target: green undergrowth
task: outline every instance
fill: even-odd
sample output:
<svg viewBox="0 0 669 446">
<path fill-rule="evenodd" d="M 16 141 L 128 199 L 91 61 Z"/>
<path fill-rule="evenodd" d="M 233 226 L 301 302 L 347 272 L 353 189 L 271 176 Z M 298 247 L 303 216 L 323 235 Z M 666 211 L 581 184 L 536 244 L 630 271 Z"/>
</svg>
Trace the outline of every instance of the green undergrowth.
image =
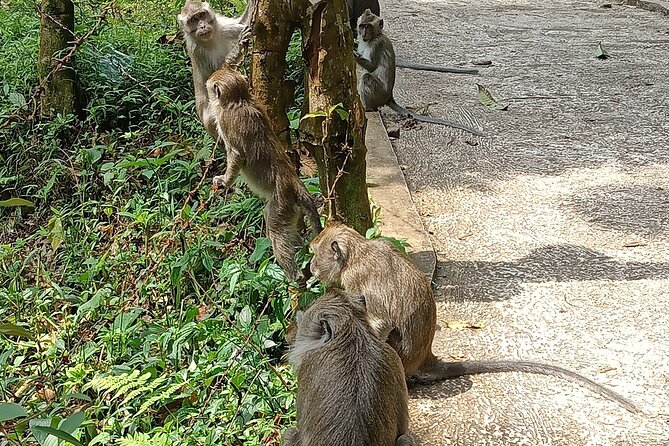
<svg viewBox="0 0 669 446">
<path fill-rule="evenodd" d="M 276 445 L 284 428 L 294 422 L 294 376 L 284 360 L 283 335 L 294 299 L 288 280 L 273 260 L 268 240 L 263 236 L 262 203 L 241 187 L 226 196 L 210 191 L 210 179 L 225 164 L 220 150 L 212 157 L 213 143 L 195 117 L 190 67 L 181 41 L 166 45 L 160 37 L 174 35 L 180 1 L 114 1 L 104 24 L 77 51 L 75 64 L 86 106 L 84 117 L 60 116 L 46 122 L 34 115 L 39 20 L 32 1 L 0 2 L 0 201 L 17 196 L 31 201 L 36 206 L 0 208 L 0 444 L 19 445 Z M 107 2 L 77 2 L 77 35 L 91 29 Z M 218 10 L 241 12 L 242 3 L 211 2 Z M 316 180 L 306 180 L 311 192 L 318 193 Z M 320 290 L 314 285 L 302 298 L 316 295 Z"/>
</svg>

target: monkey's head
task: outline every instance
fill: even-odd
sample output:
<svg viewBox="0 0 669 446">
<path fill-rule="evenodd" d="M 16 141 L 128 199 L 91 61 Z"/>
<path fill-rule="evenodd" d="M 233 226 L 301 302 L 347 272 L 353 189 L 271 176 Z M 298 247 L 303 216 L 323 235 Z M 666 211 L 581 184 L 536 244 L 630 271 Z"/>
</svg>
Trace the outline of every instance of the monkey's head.
<svg viewBox="0 0 669 446">
<path fill-rule="evenodd" d="M 342 290 L 332 289 L 312 303 L 306 310 L 297 312 L 295 323 L 297 327 L 293 345 L 289 354 L 289 361 L 297 368 L 301 362 L 305 353 L 337 341 L 352 332 L 352 325 L 358 320 L 364 322 L 369 328 L 364 296 L 346 296 Z"/>
<path fill-rule="evenodd" d="M 310 264 L 310 270 L 313 276 L 328 285 L 337 285 L 340 281 L 342 272 L 346 267 L 351 256 L 355 250 L 356 246 L 365 241 L 365 239 L 353 229 L 340 222 L 328 220 L 323 231 L 313 239 L 310 245 L 313 255 Z"/>
<path fill-rule="evenodd" d="M 380 34 L 383 27 L 383 20 L 373 13 L 372 13 L 370 9 L 366 9 L 358 19 L 358 35 L 364 42 L 368 42 L 376 38 Z"/>
<path fill-rule="evenodd" d="M 187 0 L 180 13 L 177 18 L 183 30 L 185 36 L 190 36 L 200 41 L 207 41 L 213 37 L 215 16 L 208 3 L 206 2 Z"/>
<path fill-rule="evenodd" d="M 245 78 L 234 68 L 227 64 L 222 64 L 220 68 L 213 72 L 206 82 L 206 86 L 210 103 L 224 106 L 251 98 Z"/>
</svg>

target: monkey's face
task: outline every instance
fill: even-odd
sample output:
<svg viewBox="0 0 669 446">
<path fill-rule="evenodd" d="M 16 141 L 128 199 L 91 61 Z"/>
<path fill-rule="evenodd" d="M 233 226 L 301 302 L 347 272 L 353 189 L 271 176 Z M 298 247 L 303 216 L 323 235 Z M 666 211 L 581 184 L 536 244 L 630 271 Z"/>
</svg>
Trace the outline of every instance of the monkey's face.
<svg viewBox="0 0 669 446">
<path fill-rule="evenodd" d="M 383 27 L 383 20 L 374 14 L 368 9 L 358 18 L 358 35 L 364 42 L 368 42 L 376 38 L 380 31 Z"/>
<path fill-rule="evenodd" d="M 213 37 L 213 23 L 215 19 L 214 15 L 211 11 L 206 3 L 199 4 L 197 3 L 187 3 L 179 17 L 179 21 L 183 24 L 184 31 L 192 35 L 201 41 L 206 41 Z"/>
<path fill-rule="evenodd" d="M 311 260 L 310 265 L 310 270 L 313 276 L 327 285 L 335 285 L 340 282 L 342 269 L 345 265 L 345 248 L 339 240 L 329 237 L 318 238 L 328 230 L 326 228 L 317 238 L 312 241 L 311 246 L 314 255 Z"/>
</svg>

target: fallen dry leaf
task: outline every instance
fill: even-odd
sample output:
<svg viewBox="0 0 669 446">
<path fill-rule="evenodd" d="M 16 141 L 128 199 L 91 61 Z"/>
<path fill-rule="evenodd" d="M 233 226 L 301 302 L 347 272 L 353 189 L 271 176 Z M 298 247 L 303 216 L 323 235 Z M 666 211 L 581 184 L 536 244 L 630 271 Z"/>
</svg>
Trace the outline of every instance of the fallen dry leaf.
<svg viewBox="0 0 669 446">
<path fill-rule="evenodd" d="M 626 248 L 634 247 L 647 246 L 647 243 L 646 243 L 639 241 L 631 241 L 633 242 L 628 242 L 623 244 L 622 246 Z"/>
<path fill-rule="evenodd" d="M 474 322 L 460 321 L 445 321 L 445 326 L 450 329 L 459 330 L 468 329 L 466 328 L 473 329 L 481 329 L 485 327 L 485 323 L 478 321 Z"/>
</svg>

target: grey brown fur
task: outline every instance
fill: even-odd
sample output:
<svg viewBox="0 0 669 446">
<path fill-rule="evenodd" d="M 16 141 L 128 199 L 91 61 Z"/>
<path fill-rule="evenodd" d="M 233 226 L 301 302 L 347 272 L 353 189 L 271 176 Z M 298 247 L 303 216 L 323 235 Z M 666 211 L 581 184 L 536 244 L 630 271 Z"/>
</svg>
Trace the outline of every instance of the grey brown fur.
<svg viewBox="0 0 669 446">
<path fill-rule="evenodd" d="M 371 324 L 380 337 L 387 340 L 401 358 L 406 376 L 418 383 L 431 382 L 466 375 L 501 372 L 525 372 L 556 376 L 579 384 L 618 403 L 628 411 L 635 413 L 637 409 L 633 404 L 617 393 L 578 374 L 557 366 L 533 362 L 500 360 L 482 361 L 444 362 L 433 354 L 431 348 L 436 326 L 436 305 L 430 283 L 408 257 L 383 240 L 368 240 L 352 229 L 340 223 L 328 221 L 323 231 L 310 243 L 314 256 L 311 262 L 311 273 L 327 285 L 341 285 L 349 294 L 366 296 L 366 303 Z"/>
<path fill-rule="evenodd" d="M 207 2 L 187 0 L 177 18 L 183 31 L 187 51 L 191 60 L 195 93 L 196 109 L 197 114 L 207 131 L 214 139 L 218 139 L 214 117 L 208 113 L 208 97 L 205 84 L 210 75 L 225 62 L 234 63 L 239 58 L 241 42 L 248 38 L 247 26 L 252 15 L 251 6 L 253 0 L 249 2 L 245 11 L 240 18 L 229 18 L 213 11 Z"/>
<path fill-rule="evenodd" d="M 315 202 L 298 177 L 290 160 L 280 144 L 272 128 L 266 112 L 251 96 L 245 78 L 229 64 L 224 64 L 212 74 L 206 84 L 209 100 L 209 113 L 214 119 L 217 132 L 224 141 L 227 156 L 225 175 L 213 177 L 213 187 L 218 188 L 229 188 L 241 172 L 252 191 L 266 201 L 264 216 L 276 260 L 292 280 L 300 281 L 305 277 L 293 258 L 303 243 L 298 231 L 298 223 L 304 211 L 309 219 L 314 237 L 321 229 L 320 218 Z"/>
<path fill-rule="evenodd" d="M 297 404 L 297 428 L 288 429 L 284 437 L 284 446 L 410 446 L 414 444 L 412 437 L 408 434 L 408 422 L 407 391 L 400 360 L 393 349 L 377 337 L 368 324 L 364 305 L 359 298 L 349 298 L 333 289 L 318 299 L 305 312 L 298 312 L 295 342 L 289 353 L 289 361 L 296 370 L 298 383 Z"/>
<path fill-rule="evenodd" d="M 483 133 L 468 126 L 444 120 L 416 114 L 397 104 L 393 97 L 393 91 L 395 82 L 396 66 L 395 52 L 391 41 L 383 32 L 383 20 L 367 9 L 358 19 L 358 31 L 359 41 L 357 50 L 354 55 L 359 68 L 358 79 L 358 92 L 363 105 L 366 111 L 373 111 L 384 105 L 388 106 L 399 114 L 423 122 L 438 124 L 463 130 L 478 136 L 484 136 Z"/>
</svg>

